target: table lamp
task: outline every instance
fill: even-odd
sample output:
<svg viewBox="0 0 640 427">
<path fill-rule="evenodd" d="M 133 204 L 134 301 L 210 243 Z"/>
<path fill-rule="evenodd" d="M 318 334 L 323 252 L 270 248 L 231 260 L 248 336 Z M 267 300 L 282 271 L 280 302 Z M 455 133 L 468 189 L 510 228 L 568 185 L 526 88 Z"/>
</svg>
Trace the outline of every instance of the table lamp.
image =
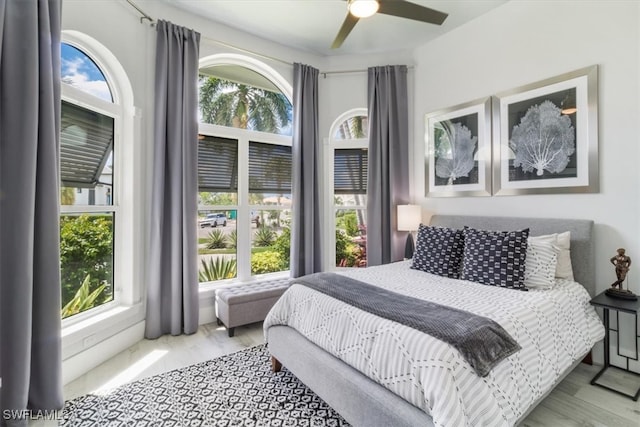
<svg viewBox="0 0 640 427">
<path fill-rule="evenodd" d="M 415 247 L 412 233 L 418 229 L 422 221 L 422 207 L 419 205 L 397 205 L 397 231 L 407 231 L 409 232 L 405 246 L 405 258 L 409 259 L 413 257 Z"/>
</svg>

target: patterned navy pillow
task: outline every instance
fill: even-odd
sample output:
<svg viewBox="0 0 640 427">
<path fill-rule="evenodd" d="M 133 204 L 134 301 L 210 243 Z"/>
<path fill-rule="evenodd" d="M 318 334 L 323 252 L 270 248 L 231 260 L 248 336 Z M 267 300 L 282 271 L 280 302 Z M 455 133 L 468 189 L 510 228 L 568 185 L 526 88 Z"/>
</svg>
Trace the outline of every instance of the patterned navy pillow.
<svg viewBox="0 0 640 427">
<path fill-rule="evenodd" d="M 464 246 L 463 235 L 462 230 L 453 229 L 442 227 L 436 227 L 420 225 L 418 232 L 415 252 L 414 253 L 411 268 L 442 276 L 453 278 L 460 278 L 460 268 Z"/>
<path fill-rule="evenodd" d="M 462 274 L 462 279 L 487 285 L 526 290 L 524 283 L 526 254 L 527 250 L 527 240 L 529 233 L 529 229 L 508 232 L 479 230 L 465 227 L 463 231 L 464 237 L 464 252 Z"/>
</svg>

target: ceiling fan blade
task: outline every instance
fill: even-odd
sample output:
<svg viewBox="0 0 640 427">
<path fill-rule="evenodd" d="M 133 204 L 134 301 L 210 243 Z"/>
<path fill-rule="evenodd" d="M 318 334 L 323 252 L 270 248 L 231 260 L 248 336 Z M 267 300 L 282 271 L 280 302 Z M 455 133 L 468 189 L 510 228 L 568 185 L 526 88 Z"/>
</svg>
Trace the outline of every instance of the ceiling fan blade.
<svg viewBox="0 0 640 427">
<path fill-rule="evenodd" d="M 348 13 L 334 41 L 331 47 L 333 49 L 339 48 L 352 30 L 355 25 L 359 20 L 359 18 L 354 16 L 350 13 Z"/>
<path fill-rule="evenodd" d="M 437 25 L 441 25 L 447 17 L 448 14 L 423 6 L 403 0 L 379 0 L 379 9 L 377 13 L 389 15 L 420 21 Z"/>
</svg>

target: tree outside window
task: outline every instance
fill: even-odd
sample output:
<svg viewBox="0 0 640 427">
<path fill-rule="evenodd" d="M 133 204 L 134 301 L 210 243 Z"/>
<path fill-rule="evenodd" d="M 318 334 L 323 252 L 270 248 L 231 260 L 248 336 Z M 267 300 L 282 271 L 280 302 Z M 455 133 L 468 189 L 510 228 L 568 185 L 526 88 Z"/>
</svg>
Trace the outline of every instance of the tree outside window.
<svg viewBox="0 0 640 427">
<path fill-rule="evenodd" d="M 292 118 L 292 108 L 290 103 L 283 94 L 214 77 L 201 75 L 199 80 L 200 88 L 200 104 L 201 122 L 236 128 L 287 135 L 291 135 L 290 123 Z"/>
</svg>

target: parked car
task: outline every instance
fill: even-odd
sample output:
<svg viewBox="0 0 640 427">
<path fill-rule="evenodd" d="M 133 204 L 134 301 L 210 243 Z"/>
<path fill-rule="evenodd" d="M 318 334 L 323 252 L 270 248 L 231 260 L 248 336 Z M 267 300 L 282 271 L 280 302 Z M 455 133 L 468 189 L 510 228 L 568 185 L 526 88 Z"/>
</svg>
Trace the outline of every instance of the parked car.
<svg viewBox="0 0 640 427">
<path fill-rule="evenodd" d="M 218 225 L 227 226 L 227 216 L 223 213 L 212 213 L 214 214 L 209 214 L 203 219 L 198 221 L 201 228 L 207 227 L 217 227 Z"/>
</svg>

